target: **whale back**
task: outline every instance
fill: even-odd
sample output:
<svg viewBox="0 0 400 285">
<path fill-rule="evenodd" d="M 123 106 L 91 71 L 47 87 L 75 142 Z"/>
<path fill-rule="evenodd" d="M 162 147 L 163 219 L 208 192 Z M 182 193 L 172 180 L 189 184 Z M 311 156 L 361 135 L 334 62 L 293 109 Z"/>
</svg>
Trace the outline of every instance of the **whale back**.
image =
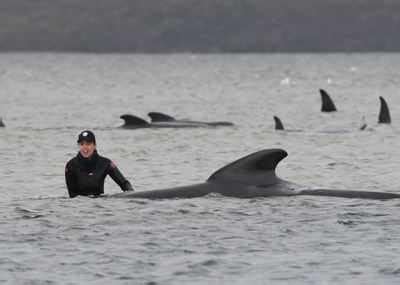
<svg viewBox="0 0 400 285">
<path fill-rule="evenodd" d="M 123 127 L 133 127 L 148 126 L 149 124 L 148 122 L 143 119 L 133 115 L 129 114 L 125 114 L 120 116 L 120 118 L 124 120 L 125 124 L 124 123 Z"/>
<path fill-rule="evenodd" d="M 152 122 L 164 122 L 175 121 L 175 118 L 166 114 L 159 112 L 149 112 L 148 115 L 151 119 Z"/>
<path fill-rule="evenodd" d="M 287 152 L 281 149 L 265 149 L 239 159 L 223 167 L 215 172 L 208 178 L 207 182 L 220 182 L 218 181 L 237 183 L 249 185 L 266 186 L 277 183 L 278 179 L 275 174 L 275 168 L 280 161 L 287 156 Z"/>
<path fill-rule="evenodd" d="M 329 95 L 325 90 L 321 89 L 320 88 L 320 93 L 322 102 L 321 109 L 322 112 L 330 112 L 337 111 L 336 107 Z"/>
<path fill-rule="evenodd" d="M 391 118 L 388 106 L 384 98 L 380 96 L 379 98 L 380 100 L 380 110 L 379 114 L 378 123 L 383 123 L 390 124 L 391 122 Z"/>
</svg>

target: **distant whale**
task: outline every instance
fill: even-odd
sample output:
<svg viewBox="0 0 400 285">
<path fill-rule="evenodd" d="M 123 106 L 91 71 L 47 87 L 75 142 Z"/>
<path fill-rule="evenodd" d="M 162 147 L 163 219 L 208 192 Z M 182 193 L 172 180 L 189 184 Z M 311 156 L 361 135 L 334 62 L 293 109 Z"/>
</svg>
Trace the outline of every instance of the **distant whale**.
<svg viewBox="0 0 400 285">
<path fill-rule="evenodd" d="M 391 122 L 391 118 L 389 109 L 388 105 L 383 97 L 379 96 L 380 104 L 380 108 L 378 118 L 378 123 L 383 124 L 390 124 Z M 274 116 L 275 128 L 275 130 L 285 130 L 285 129 L 282 122 L 280 118 L 276 116 Z M 362 122 L 359 128 L 359 130 L 366 130 L 368 125 L 365 121 L 365 117 L 363 116 L 362 118 Z M 347 132 L 349 131 L 341 130 L 337 130 L 333 132 L 336 133 L 343 132 Z M 295 131 L 299 131 L 301 130 L 297 130 Z"/>
<path fill-rule="evenodd" d="M 379 98 L 380 100 L 380 109 L 378 119 L 378 123 L 382 123 L 389 124 L 391 123 L 391 118 L 388 106 L 384 98 L 380 96 Z"/>
<path fill-rule="evenodd" d="M 288 129 L 290 130 L 285 129 L 282 122 L 280 118 L 276 116 L 272 117 L 274 118 L 275 125 L 274 129 L 279 131 L 283 130 L 287 132 L 301 132 L 304 130 L 298 129 Z M 350 130 L 340 129 L 333 129 L 331 130 L 320 130 L 317 132 L 326 133 L 334 133 L 332 134 L 341 133 L 346 133 L 350 132 Z M 366 122 L 365 124 L 365 119 L 366 118 L 362 117 L 362 123 L 359 128 L 359 130 L 365 130 L 367 126 Z"/>
<path fill-rule="evenodd" d="M 367 127 L 368 126 L 366 122 L 365 121 L 365 116 L 362 116 L 362 122 L 359 128 L 359 130 L 365 130 Z"/>
<path fill-rule="evenodd" d="M 321 107 L 321 111 L 324 112 L 330 112 L 337 111 L 335 104 L 334 105 L 333 101 L 329 95 L 325 90 L 321 89 L 319 91 L 320 93 L 322 102 Z"/>
<path fill-rule="evenodd" d="M 0 127 L 5 127 L 5 125 L 1 117 L 0 118 Z"/>
<path fill-rule="evenodd" d="M 283 124 L 280 119 L 279 117 L 275 116 L 273 116 L 275 124 L 275 128 L 273 129 L 278 130 L 284 130 L 284 128 Z"/>
<path fill-rule="evenodd" d="M 197 128 L 201 127 L 206 128 L 211 126 L 203 123 L 195 123 L 177 122 L 173 121 L 163 122 L 148 122 L 145 120 L 139 117 L 129 114 L 125 114 L 120 116 L 120 118 L 124 120 L 124 125 L 120 126 L 123 128 L 129 129 L 148 128 Z"/>
<path fill-rule="evenodd" d="M 222 121 L 208 122 L 200 121 L 176 119 L 173 117 L 169 115 L 159 112 L 149 112 L 148 115 L 153 123 L 156 122 L 175 122 L 180 123 L 201 124 L 205 124 L 211 126 L 231 126 L 235 125 L 232 122 Z"/>
<path fill-rule="evenodd" d="M 300 132 L 303 130 L 299 129 L 288 129 L 288 130 L 284 128 L 284 126 L 280 118 L 276 116 L 273 116 L 274 122 L 275 122 L 275 126 L 274 129 L 279 131 L 283 131 L 283 130 L 287 132 Z"/>
<path fill-rule="evenodd" d="M 280 149 L 266 149 L 251 154 L 231 163 L 220 169 L 210 176 L 206 182 L 192 185 L 156 190 L 132 192 L 126 192 L 109 195 L 109 197 L 126 198 L 162 199 L 177 198 L 192 198 L 204 196 L 211 193 L 216 193 L 226 196 L 242 198 L 285 196 L 298 196 L 302 195 L 319 196 L 325 196 L 349 198 L 375 199 L 382 200 L 400 198 L 400 194 L 379 192 L 339 190 L 319 189 L 306 189 L 297 184 L 286 181 L 276 176 L 275 171 L 277 165 L 281 160 L 287 156 L 287 151 Z"/>
</svg>

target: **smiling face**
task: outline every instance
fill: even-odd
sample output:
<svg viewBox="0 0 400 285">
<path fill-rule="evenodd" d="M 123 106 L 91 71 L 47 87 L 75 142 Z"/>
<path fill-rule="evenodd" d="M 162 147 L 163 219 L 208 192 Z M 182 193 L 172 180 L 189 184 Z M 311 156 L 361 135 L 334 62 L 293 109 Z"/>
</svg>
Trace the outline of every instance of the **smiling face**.
<svg viewBox="0 0 400 285">
<path fill-rule="evenodd" d="M 79 151 L 81 155 L 85 158 L 87 158 L 91 157 L 96 149 L 96 144 L 92 142 L 81 141 L 78 145 L 79 145 Z"/>
</svg>

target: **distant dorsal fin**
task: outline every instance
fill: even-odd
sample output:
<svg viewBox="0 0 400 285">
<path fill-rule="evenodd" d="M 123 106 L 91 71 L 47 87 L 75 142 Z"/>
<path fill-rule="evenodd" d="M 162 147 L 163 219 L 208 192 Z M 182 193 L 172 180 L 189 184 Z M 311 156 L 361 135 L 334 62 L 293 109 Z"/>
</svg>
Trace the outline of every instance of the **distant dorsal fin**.
<svg viewBox="0 0 400 285">
<path fill-rule="evenodd" d="M 5 127 L 5 123 L 4 125 L 2 118 L 0 116 L 0 127 Z"/>
<path fill-rule="evenodd" d="M 328 112 L 337 111 L 336 107 L 329 95 L 325 90 L 321 89 L 319 91 L 320 93 L 322 102 L 321 109 L 322 112 Z"/>
<path fill-rule="evenodd" d="M 274 118 L 275 124 L 275 130 L 284 130 L 284 127 L 279 117 L 275 116 L 272 118 Z"/>
<path fill-rule="evenodd" d="M 149 112 L 148 115 L 151 119 L 152 122 L 162 122 L 175 121 L 175 118 L 166 114 L 159 112 Z"/>
<path fill-rule="evenodd" d="M 280 149 L 266 149 L 246 156 L 227 165 L 218 170 L 209 177 L 208 181 L 218 181 L 218 180 L 231 182 L 244 184 L 261 185 L 268 185 L 275 184 L 277 180 L 275 173 L 275 168 L 280 161 L 287 156 L 287 151 Z"/>
<path fill-rule="evenodd" d="M 367 127 L 367 123 L 365 121 L 365 116 L 362 116 L 362 122 L 359 129 L 361 130 L 365 130 Z"/>
<path fill-rule="evenodd" d="M 378 123 L 383 123 L 390 124 L 391 122 L 391 118 L 388 106 L 384 98 L 380 96 L 379 98 L 380 100 L 380 109 Z"/>
<path fill-rule="evenodd" d="M 123 126 L 138 126 L 149 125 L 149 123 L 143 119 L 133 115 L 129 114 L 124 114 L 119 117 L 125 121 L 125 125 Z"/>
</svg>

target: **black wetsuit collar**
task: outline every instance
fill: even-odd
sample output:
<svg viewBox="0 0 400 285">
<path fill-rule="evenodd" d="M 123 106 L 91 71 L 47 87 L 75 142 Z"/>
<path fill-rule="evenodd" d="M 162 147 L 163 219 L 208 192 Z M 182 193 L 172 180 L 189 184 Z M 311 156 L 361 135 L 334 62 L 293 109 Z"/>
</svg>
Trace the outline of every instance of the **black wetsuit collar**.
<svg viewBox="0 0 400 285">
<path fill-rule="evenodd" d="M 93 154 L 93 155 L 88 158 L 83 157 L 79 151 L 77 156 L 81 169 L 83 169 L 87 171 L 93 171 L 96 167 L 96 166 L 99 156 L 97 152 L 97 150 L 95 150 Z"/>
</svg>

